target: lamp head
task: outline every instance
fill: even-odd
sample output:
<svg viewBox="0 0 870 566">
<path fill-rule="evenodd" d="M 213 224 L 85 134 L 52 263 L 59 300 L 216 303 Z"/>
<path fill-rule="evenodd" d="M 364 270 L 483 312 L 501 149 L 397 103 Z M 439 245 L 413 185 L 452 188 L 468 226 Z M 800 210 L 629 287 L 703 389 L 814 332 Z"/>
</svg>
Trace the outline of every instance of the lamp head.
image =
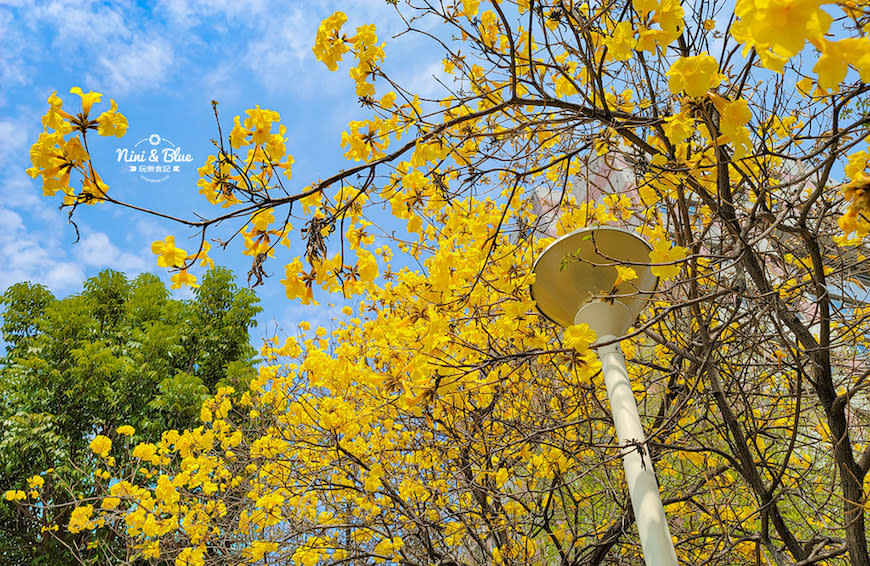
<svg viewBox="0 0 870 566">
<path fill-rule="evenodd" d="M 619 336 L 625 333 L 646 304 L 649 294 L 655 290 L 659 279 L 651 273 L 649 262 L 650 245 L 638 235 L 620 228 L 601 226 L 580 229 L 558 238 L 543 251 L 534 265 L 535 281 L 531 286 L 531 294 L 540 312 L 550 320 L 564 327 L 585 321 L 598 332 Z M 619 314 L 610 326 L 596 328 L 592 320 L 585 320 L 581 308 L 591 303 L 618 306 Z M 637 275 L 637 279 L 616 283 L 618 275 L 615 265 L 631 267 Z M 595 313 L 588 309 L 586 317 L 599 316 L 601 309 L 597 308 Z"/>
</svg>

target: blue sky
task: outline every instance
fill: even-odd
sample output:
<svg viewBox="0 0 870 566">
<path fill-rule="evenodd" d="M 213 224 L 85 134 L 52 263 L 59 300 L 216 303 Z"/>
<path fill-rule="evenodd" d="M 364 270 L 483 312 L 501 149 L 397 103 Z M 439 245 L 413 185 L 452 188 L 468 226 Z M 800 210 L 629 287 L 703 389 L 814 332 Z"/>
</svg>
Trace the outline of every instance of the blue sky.
<svg viewBox="0 0 870 566">
<path fill-rule="evenodd" d="M 288 129 L 289 147 L 295 158 L 293 187 L 297 189 L 348 165 L 339 146 L 340 133 L 349 120 L 364 118 L 345 66 L 333 74 L 313 58 L 311 48 L 318 23 L 339 8 L 349 15 L 348 30 L 365 23 L 377 23 L 379 38 L 386 39 L 402 30 L 403 22 L 383 0 L 281 2 L 266 0 L 162 0 L 155 2 L 93 2 L 74 0 L 35 2 L 0 0 L 0 175 L 0 290 L 22 279 L 43 283 L 60 297 L 79 290 L 83 280 L 110 266 L 132 276 L 147 270 L 169 278 L 157 265 L 149 246 L 155 240 L 174 233 L 178 246 L 191 250 L 190 231 L 160 219 L 105 206 L 82 207 L 75 214 L 81 237 L 78 244 L 57 199 L 42 197 L 40 186 L 26 175 L 29 148 L 41 130 L 40 117 L 47 108 L 46 98 L 56 90 L 68 108 L 78 104 L 78 97 L 68 92 L 74 86 L 103 93 L 103 103 L 94 110 L 107 109 L 111 97 L 130 121 L 125 138 L 100 138 L 90 152 L 114 197 L 188 218 L 195 213 L 215 213 L 196 190 L 196 170 L 211 152 L 210 139 L 217 137 L 210 101 L 217 99 L 227 133 L 233 117 L 256 105 L 278 111 Z M 280 248 L 267 270 L 272 276 L 257 292 L 266 307 L 253 338 L 293 330 L 301 318 L 324 324 L 334 311 L 325 303 L 314 310 L 286 300 L 281 284 L 282 266 L 304 250 L 301 244 L 294 249 Z M 411 36 L 388 42 L 386 67 L 400 82 L 425 95 L 439 89 L 433 76 L 441 71 L 440 53 Z M 158 134 L 161 150 L 169 141 L 193 158 L 162 182 L 148 182 L 117 161 L 118 150 L 144 148 Z M 237 246 L 212 256 L 244 279 L 250 265 Z"/>
</svg>

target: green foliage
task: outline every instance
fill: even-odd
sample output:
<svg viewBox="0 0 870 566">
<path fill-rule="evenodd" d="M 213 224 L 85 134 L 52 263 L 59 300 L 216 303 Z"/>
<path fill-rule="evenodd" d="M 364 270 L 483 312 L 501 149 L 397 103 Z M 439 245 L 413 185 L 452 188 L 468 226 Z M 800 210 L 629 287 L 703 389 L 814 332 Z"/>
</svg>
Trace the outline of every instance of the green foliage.
<svg viewBox="0 0 870 566">
<path fill-rule="evenodd" d="M 20 284 L 9 287 L 0 300 L 6 307 L 3 319 L 3 323 L 1 327 L 3 340 L 14 347 L 22 341 L 36 334 L 38 330 L 38 322 L 48 304 L 55 300 L 50 291 L 40 284 Z"/>
<path fill-rule="evenodd" d="M 149 404 L 149 408 L 155 408 L 169 415 L 175 415 L 174 421 L 179 421 L 175 428 L 182 426 L 184 422 L 192 422 L 199 413 L 199 407 L 208 395 L 209 391 L 200 378 L 180 371 L 175 377 L 163 379 L 158 386 L 159 392 Z"/>
<path fill-rule="evenodd" d="M 28 476 L 53 468 L 70 480 L 66 493 L 54 493 L 54 502 L 60 504 L 52 516 L 27 514 L 4 501 L 0 503 L 0 564 L 61 564 L 70 556 L 57 539 L 42 532 L 42 528 L 60 522 L 70 510 L 61 504 L 75 497 L 89 497 L 88 442 L 98 433 L 124 443 L 116 432 L 117 426 L 130 425 L 136 429 L 135 441 L 155 440 L 163 430 L 194 426 L 202 400 L 220 384 L 245 385 L 252 377 L 255 352 L 249 343 L 248 331 L 261 307 L 252 291 L 238 288 L 230 271 L 218 267 L 206 274 L 192 301 L 174 300 L 158 277 L 145 273 L 132 280 L 109 269 L 84 282 L 82 293 L 58 300 L 44 286 L 22 282 L 9 287 L 0 299 L 3 305 L 2 334 L 7 346 L 0 370 L 0 487 L 25 489 Z M 77 545 L 77 538 L 60 530 L 53 533 L 66 544 Z M 118 555 L 91 556 L 96 563 L 112 563 Z M 113 551 L 124 553 L 123 546 L 116 546 Z"/>
</svg>

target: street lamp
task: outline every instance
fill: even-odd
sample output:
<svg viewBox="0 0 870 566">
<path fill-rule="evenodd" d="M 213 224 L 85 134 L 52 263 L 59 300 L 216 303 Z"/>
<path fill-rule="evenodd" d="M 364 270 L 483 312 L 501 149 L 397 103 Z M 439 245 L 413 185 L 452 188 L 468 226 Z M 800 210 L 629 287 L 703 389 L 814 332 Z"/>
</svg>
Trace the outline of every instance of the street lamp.
<svg viewBox="0 0 870 566">
<path fill-rule="evenodd" d="M 597 348 L 619 443 L 622 447 L 623 463 L 646 566 L 677 566 L 677 561 L 640 419 L 618 339 L 625 334 L 644 306 L 657 284 L 657 277 L 652 274 L 649 265 L 650 245 L 637 235 L 624 229 L 603 227 L 584 228 L 562 236 L 545 249 L 534 265 L 535 281 L 531 286 L 531 293 L 541 314 L 563 327 L 585 323 L 598 335 L 595 344 L 610 343 Z M 615 265 L 632 267 L 638 278 L 616 284 L 618 275 Z"/>
</svg>

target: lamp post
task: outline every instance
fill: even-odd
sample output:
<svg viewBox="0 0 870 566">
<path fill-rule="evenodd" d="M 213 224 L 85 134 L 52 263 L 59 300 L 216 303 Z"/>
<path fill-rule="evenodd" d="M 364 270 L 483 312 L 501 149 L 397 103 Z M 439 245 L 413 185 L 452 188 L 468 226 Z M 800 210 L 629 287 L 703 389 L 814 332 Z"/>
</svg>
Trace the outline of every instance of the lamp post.
<svg viewBox="0 0 870 566">
<path fill-rule="evenodd" d="M 632 232 L 614 227 L 597 227 L 577 230 L 554 241 L 538 258 L 534 267 L 536 277 L 530 291 L 541 314 L 563 327 L 585 323 L 598 335 L 595 344 L 610 343 L 597 348 L 619 443 L 622 448 L 623 464 L 646 566 L 677 566 L 677 561 L 640 419 L 618 339 L 625 334 L 644 306 L 646 298 L 657 286 L 657 277 L 652 274 L 649 265 L 650 244 Z M 637 279 L 617 283 L 616 265 L 627 265 L 634 269 Z"/>
</svg>

